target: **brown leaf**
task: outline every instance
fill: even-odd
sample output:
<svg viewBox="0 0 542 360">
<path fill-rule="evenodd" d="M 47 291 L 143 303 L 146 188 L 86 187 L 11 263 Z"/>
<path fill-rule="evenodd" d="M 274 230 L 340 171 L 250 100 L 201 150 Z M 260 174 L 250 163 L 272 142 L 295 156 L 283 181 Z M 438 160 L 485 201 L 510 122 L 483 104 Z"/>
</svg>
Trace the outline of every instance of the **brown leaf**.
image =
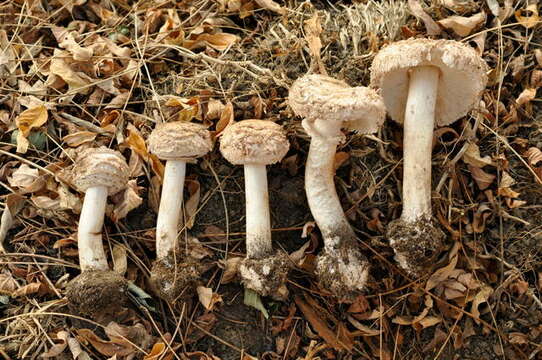
<svg viewBox="0 0 542 360">
<path fill-rule="evenodd" d="M 60 342 L 62 343 L 55 344 L 46 352 L 41 354 L 40 357 L 43 358 L 52 358 L 56 357 L 62 353 L 66 349 L 68 345 L 68 341 L 67 340 L 69 336 L 69 334 L 65 331 L 59 331 L 57 334 L 57 338 L 62 341 Z"/>
<path fill-rule="evenodd" d="M 301 311 L 304 315 L 306 319 L 311 325 L 318 334 L 320 336 L 332 347 L 337 350 L 351 350 L 348 345 L 341 341 L 338 337 L 327 325 L 321 314 L 317 313 L 315 309 L 309 305 L 298 296 L 294 298 L 296 304 Z"/>
<path fill-rule="evenodd" d="M 218 137 L 224 131 L 226 127 L 234 122 L 234 112 L 233 105 L 232 103 L 228 101 L 224 107 L 220 116 L 220 118 L 216 125 L 215 130 L 215 137 Z"/>
<path fill-rule="evenodd" d="M 496 176 L 485 172 L 480 168 L 469 165 L 468 168 L 469 169 L 471 173 L 473 178 L 478 186 L 480 190 L 484 190 L 488 188 L 493 182 L 495 180 Z"/>
<path fill-rule="evenodd" d="M 122 276 L 126 273 L 127 267 L 127 252 L 126 248 L 122 245 L 118 244 L 114 244 L 112 251 L 113 265 L 114 263 L 113 269 L 115 272 Z"/>
<path fill-rule="evenodd" d="M 20 189 L 19 194 L 31 193 L 36 192 L 44 188 L 46 184 L 45 180 L 39 173 L 38 169 L 32 168 L 26 164 L 22 164 L 18 169 L 14 171 L 10 177 L 8 177 L 8 181 L 11 186 L 15 187 Z"/>
<path fill-rule="evenodd" d="M 322 32 L 322 28 L 320 18 L 316 12 L 315 12 L 312 18 L 306 20 L 304 28 L 305 32 L 305 38 L 308 44 L 309 50 L 313 64 L 317 66 L 320 74 L 327 75 L 324 64 L 323 64 L 320 53 L 322 46 L 320 35 Z"/>
<path fill-rule="evenodd" d="M 102 355 L 111 357 L 115 355 L 120 356 L 127 356 L 132 354 L 136 352 L 136 350 L 133 346 L 127 339 L 117 338 L 113 341 L 114 340 L 107 341 L 100 338 L 89 329 L 76 329 L 77 333 L 80 338 L 88 342 Z"/>
<path fill-rule="evenodd" d="M 539 149 L 535 147 L 531 147 L 522 155 L 528 158 L 526 159 L 529 161 L 530 165 L 536 166 L 540 162 L 542 161 L 542 151 Z"/>
<path fill-rule="evenodd" d="M 459 248 L 459 243 L 456 242 L 450 252 L 449 257 L 450 261 L 448 265 L 435 271 L 427 281 L 425 289 L 428 291 L 434 288 L 447 279 L 455 268 L 457 264 L 458 258 L 457 252 Z"/>
<path fill-rule="evenodd" d="M 244 258 L 238 257 L 230 257 L 226 260 L 225 267 L 222 278 L 222 283 L 229 283 L 233 281 L 237 276 L 239 268 L 240 265 L 243 259 Z"/>
<path fill-rule="evenodd" d="M 78 131 L 78 132 L 67 135 L 63 138 L 63 140 L 68 146 L 73 147 L 77 147 L 85 143 L 91 142 L 95 140 L 97 134 L 89 131 Z"/>
<path fill-rule="evenodd" d="M 188 229 L 192 228 L 194 224 L 198 207 L 200 200 L 200 194 L 201 190 L 200 183 L 196 180 L 188 180 L 188 178 L 185 182 L 189 196 L 188 200 L 184 203 L 185 216 L 186 220 L 185 225 Z"/>
<path fill-rule="evenodd" d="M 540 20 L 538 12 L 537 2 L 529 4 L 525 9 L 518 10 L 514 13 L 517 20 L 520 24 L 526 28 L 532 28 L 539 24 Z"/>
<path fill-rule="evenodd" d="M 513 332 L 509 334 L 509 339 L 510 343 L 515 344 L 527 344 L 529 343 L 529 339 L 528 336 L 522 333 L 518 332 Z"/>
<path fill-rule="evenodd" d="M 5 250 L 3 244 L 8 232 L 12 227 L 14 223 L 16 214 L 22 209 L 25 201 L 25 198 L 17 194 L 9 194 L 6 198 L 5 203 L 6 205 L 0 219 L 0 253 L 5 253 Z"/>
<path fill-rule="evenodd" d="M 221 296 L 218 294 L 213 292 L 212 288 L 208 288 L 203 286 L 198 286 L 196 290 L 197 290 L 198 297 L 200 302 L 204 307 L 205 309 L 209 310 L 213 310 L 214 307 L 216 303 L 221 302 L 223 301 Z"/>
<path fill-rule="evenodd" d="M 445 19 L 440 20 L 437 22 L 445 28 L 453 30 L 456 34 L 462 37 L 465 37 L 471 34 L 471 32 L 484 22 L 486 19 L 486 15 L 483 11 L 479 13 L 468 17 L 456 16 L 452 16 Z"/>
<path fill-rule="evenodd" d="M 162 342 L 157 342 L 159 343 L 154 344 L 151 350 L 143 359 L 146 360 L 169 360 L 173 359 L 173 355 L 168 349 L 166 345 Z"/>
<path fill-rule="evenodd" d="M 517 106 L 521 106 L 528 103 L 532 101 L 536 96 L 537 89 L 535 88 L 525 88 L 527 89 L 523 90 L 516 100 Z"/>
<path fill-rule="evenodd" d="M 335 170 L 336 170 L 346 163 L 347 161 L 350 157 L 349 153 L 345 152 L 338 152 L 335 154 L 334 165 Z"/>
<path fill-rule="evenodd" d="M 116 198 L 120 197 L 120 201 L 115 201 L 115 205 L 113 211 L 112 220 L 116 222 L 121 219 L 125 218 L 129 212 L 138 207 L 142 204 L 143 200 L 139 194 L 142 188 L 138 186 L 136 180 L 133 179 L 128 181 L 127 187 L 125 189 L 122 193 L 115 196 Z"/>
<path fill-rule="evenodd" d="M 277 13 L 283 15 L 287 13 L 287 9 L 283 7 L 282 8 L 279 4 L 272 0 L 255 0 L 255 1 L 260 7 Z"/>
<path fill-rule="evenodd" d="M 480 315 L 479 309 L 478 309 L 480 305 L 488 300 L 490 295 L 493 293 L 493 289 L 489 286 L 488 285 L 484 285 L 481 289 L 475 296 L 472 303 L 471 308 L 471 312 L 474 316 L 476 323 L 479 323 L 478 319 Z"/>
<path fill-rule="evenodd" d="M 16 291 L 17 287 L 17 283 L 14 278 L 10 274 L 6 274 L 2 273 L 1 275 L 0 273 L 0 294 L 10 295 L 10 296 Z"/>
<path fill-rule="evenodd" d="M 229 48 L 239 40 L 239 37 L 235 35 L 226 33 L 220 33 L 212 34 L 204 33 L 199 35 L 194 39 L 186 39 L 182 42 L 183 46 L 191 50 L 207 46 L 209 46 L 218 51 L 223 51 Z"/>
<path fill-rule="evenodd" d="M 479 146 L 474 143 L 469 143 L 467 149 L 463 155 L 463 160 L 466 164 L 471 165 L 478 168 L 481 168 L 487 165 L 494 165 L 494 163 L 490 156 L 487 155 L 481 158 Z"/>
<path fill-rule="evenodd" d="M 46 123 L 48 119 L 48 115 L 47 108 L 43 105 L 39 105 L 39 106 L 28 109 L 20 113 L 18 117 L 14 120 L 19 130 L 17 137 L 17 152 L 22 153 L 26 153 L 29 143 L 27 139 L 26 139 L 30 133 L 31 129 L 40 127 Z"/>
<path fill-rule="evenodd" d="M 29 295 L 36 294 L 40 291 L 40 287 L 43 285 L 39 282 L 35 282 L 26 285 L 14 291 L 12 294 L 13 297 L 27 296 Z"/>
<path fill-rule="evenodd" d="M 439 35 L 441 32 L 441 30 L 437 23 L 424 11 L 421 5 L 419 0 L 408 0 L 408 4 L 411 11 L 414 16 L 419 19 L 423 22 L 426 28 L 427 34 L 431 36 Z"/>
</svg>

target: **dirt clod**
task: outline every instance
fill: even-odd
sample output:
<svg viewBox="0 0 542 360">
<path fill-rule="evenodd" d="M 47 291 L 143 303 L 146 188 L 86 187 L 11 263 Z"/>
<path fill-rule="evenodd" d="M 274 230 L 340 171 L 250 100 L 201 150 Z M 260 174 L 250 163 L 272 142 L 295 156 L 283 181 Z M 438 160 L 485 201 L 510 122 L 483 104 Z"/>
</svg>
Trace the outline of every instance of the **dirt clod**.
<svg viewBox="0 0 542 360">
<path fill-rule="evenodd" d="M 439 227 L 433 224 L 431 220 L 421 219 L 415 222 L 406 222 L 400 218 L 389 223 L 387 231 L 387 236 L 391 245 L 395 251 L 397 260 L 402 268 L 414 275 L 418 275 L 431 269 L 433 263 L 445 246 L 445 235 Z"/>
<path fill-rule="evenodd" d="M 318 257 L 317 268 L 317 272 L 319 279 L 319 286 L 335 295 L 340 300 L 346 302 L 352 301 L 364 288 L 367 281 L 369 266 L 367 259 L 358 249 L 349 245 L 338 249 L 324 249 L 323 253 Z"/>
<path fill-rule="evenodd" d="M 153 288 L 157 295 L 168 302 L 172 302 L 183 296 L 192 296 L 193 292 L 187 290 L 197 284 L 204 269 L 203 263 L 184 255 L 179 251 L 175 252 L 171 251 L 167 257 L 155 261 L 152 267 L 150 281 Z"/>
<path fill-rule="evenodd" d="M 96 321 L 102 323 L 107 323 L 115 318 L 126 304 L 127 300 L 128 285 L 126 280 L 114 271 L 92 271 L 84 271 L 72 281 L 68 285 L 66 294 L 69 301 L 69 306 L 70 310 L 83 316 L 87 316 Z"/>
<path fill-rule="evenodd" d="M 247 287 L 255 291 L 264 296 L 270 296 L 277 300 L 285 300 L 288 294 L 288 290 L 285 285 L 286 283 L 288 272 L 291 266 L 291 262 L 286 254 L 278 252 L 273 255 L 262 259 L 252 259 L 248 258 L 244 259 L 240 266 L 239 271 L 243 284 Z"/>
</svg>

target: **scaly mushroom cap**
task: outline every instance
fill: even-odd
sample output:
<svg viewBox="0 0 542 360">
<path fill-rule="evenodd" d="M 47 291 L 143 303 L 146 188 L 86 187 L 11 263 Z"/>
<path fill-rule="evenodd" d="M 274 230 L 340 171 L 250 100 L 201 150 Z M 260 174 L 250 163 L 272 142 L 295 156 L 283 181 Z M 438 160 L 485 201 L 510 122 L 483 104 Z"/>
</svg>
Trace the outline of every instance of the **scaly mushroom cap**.
<svg viewBox="0 0 542 360">
<path fill-rule="evenodd" d="M 179 160 L 199 158 L 212 150 L 213 144 L 210 132 L 202 125 L 194 123 L 177 121 L 177 122 L 162 123 L 155 127 L 148 139 L 148 143 L 149 151 L 163 160 Z"/>
<path fill-rule="evenodd" d="M 304 117 L 307 125 L 317 131 L 319 127 L 333 126 L 327 123 L 343 123 L 338 127 L 365 133 L 375 133 L 382 124 L 385 118 L 385 109 L 383 99 L 375 90 L 364 87 L 351 87 L 345 82 L 323 75 L 314 74 L 301 77 L 293 83 L 289 91 L 289 105 L 298 116 Z M 304 123 L 305 129 L 309 131 Z"/>
<path fill-rule="evenodd" d="M 424 66 L 434 66 L 439 68 L 440 76 L 435 110 L 436 124 L 440 126 L 448 125 L 467 114 L 479 101 L 481 94 L 487 83 L 487 74 L 488 66 L 473 48 L 453 40 L 409 39 L 391 44 L 380 51 L 373 60 L 371 71 L 371 86 L 382 89 L 382 94 L 388 112 L 393 120 L 400 123 L 404 122 L 404 116 L 409 87 L 409 68 Z"/>
<path fill-rule="evenodd" d="M 281 160 L 286 154 L 289 148 L 289 143 L 285 134 L 281 126 L 270 121 L 262 120 L 244 120 L 228 126 L 222 134 L 220 144 L 220 150 L 223 156 L 231 163 L 235 165 L 254 164 L 273 164 Z"/>
<path fill-rule="evenodd" d="M 107 187 L 110 196 L 124 189 L 128 183 L 129 177 L 129 168 L 123 156 L 120 152 L 103 147 L 97 148 L 89 148 L 78 153 L 70 176 L 73 180 L 74 184 L 79 191 L 84 192 L 90 187 L 101 186 Z"/>
</svg>

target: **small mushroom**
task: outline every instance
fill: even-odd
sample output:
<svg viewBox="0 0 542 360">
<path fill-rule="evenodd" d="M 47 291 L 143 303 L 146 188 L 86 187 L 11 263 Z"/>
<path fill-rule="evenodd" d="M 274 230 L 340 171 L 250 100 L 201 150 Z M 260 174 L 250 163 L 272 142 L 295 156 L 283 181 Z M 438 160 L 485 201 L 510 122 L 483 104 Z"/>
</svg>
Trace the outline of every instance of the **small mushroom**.
<svg viewBox="0 0 542 360">
<path fill-rule="evenodd" d="M 115 272 L 109 270 L 106 256 L 102 242 L 102 230 L 107 200 L 108 195 L 116 194 L 127 186 L 129 169 L 124 157 L 119 152 L 103 147 L 86 149 L 77 155 L 73 168 L 69 176 L 78 190 L 85 193 L 84 200 L 79 220 L 78 233 L 79 260 L 82 273 L 67 286 L 67 296 L 71 308 L 80 314 L 89 316 L 94 319 L 106 322 L 115 317 L 127 300 L 127 283 L 124 278 Z"/>
<path fill-rule="evenodd" d="M 404 125 L 403 199 L 403 210 L 400 218 L 389 224 L 387 234 L 400 266 L 412 274 L 418 275 L 432 264 L 444 246 L 445 234 L 432 222 L 431 195 L 431 160 L 434 127 L 447 125 L 466 115 L 479 101 L 487 82 L 487 65 L 474 49 L 457 41 L 447 40 L 411 39 L 391 44 L 379 52 L 373 62 L 371 70 L 371 85 L 381 90 L 387 110 L 392 119 Z"/>
<path fill-rule="evenodd" d="M 222 135 L 220 143 L 220 152 L 231 164 L 244 166 L 245 191 L 246 203 L 246 246 L 247 256 L 240 265 L 239 272 L 245 287 L 265 296 L 270 296 L 278 300 L 286 298 L 288 291 L 285 285 L 288 271 L 290 267 L 287 255 L 273 250 L 272 244 L 267 180 L 266 165 L 273 164 L 280 161 L 285 155 L 289 148 L 289 143 L 281 126 L 272 122 L 263 120 L 243 120 L 227 127 Z"/>
<path fill-rule="evenodd" d="M 178 229 L 181 216 L 181 210 L 186 169 L 186 162 L 201 157 L 212 150 L 213 144 L 210 133 L 203 125 L 187 122 L 171 122 L 158 124 L 148 139 L 149 151 L 166 162 L 156 229 L 156 240 L 157 260 L 154 264 L 151 273 L 151 282 L 159 296 L 168 301 L 172 301 L 179 297 L 187 286 L 196 283 L 203 269 L 201 263 L 183 254 L 178 245 Z"/>
<path fill-rule="evenodd" d="M 373 90 L 363 87 L 351 87 L 346 83 L 327 76 L 314 74 L 305 76 L 295 81 L 290 89 L 289 104 L 297 115 L 304 117 L 302 125 L 311 138 L 305 173 L 305 188 L 310 209 L 323 237 L 325 246 L 323 255 L 318 256 L 317 271 L 321 287 L 346 300 L 352 298 L 365 287 L 368 275 L 369 265 L 367 259 L 359 250 L 358 239 L 346 218 L 337 194 L 334 183 L 334 164 L 336 148 L 346 138 L 340 129 L 352 130 L 362 133 L 375 133 L 383 122 L 385 117 L 385 108 L 381 97 Z"/>
</svg>

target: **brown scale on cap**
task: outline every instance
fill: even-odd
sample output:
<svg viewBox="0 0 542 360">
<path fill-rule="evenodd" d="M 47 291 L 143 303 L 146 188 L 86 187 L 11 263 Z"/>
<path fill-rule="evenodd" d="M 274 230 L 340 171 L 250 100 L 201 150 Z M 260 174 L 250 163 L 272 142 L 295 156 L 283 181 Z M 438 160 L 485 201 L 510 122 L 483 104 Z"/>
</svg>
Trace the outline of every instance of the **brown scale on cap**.
<svg viewBox="0 0 542 360">
<path fill-rule="evenodd" d="M 177 160 L 199 158 L 212 150 L 213 144 L 210 133 L 203 125 L 189 122 L 180 122 L 170 122 L 157 125 L 149 137 L 148 142 L 149 151 L 164 160 Z"/>
<path fill-rule="evenodd" d="M 289 148 L 289 143 L 281 126 L 270 121 L 260 120 L 244 120 L 228 126 L 222 135 L 221 140 L 220 150 L 223 156 L 231 163 L 235 165 L 254 164 L 273 164 L 281 160 L 285 155 Z"/>
<path fill-rule="evenodd" d="M 89 187 L 102 186 L 107 187 L 109 195 L 116 194 L 125 188 L 128 181 L 129 169 L 123 156 L 117 151 L 109 149 L 105 147 L 89 148 L 84 150 L 77 155 L 74 166 L 69 175 L 77 189 L 84 193 Z"/>
</svg>

